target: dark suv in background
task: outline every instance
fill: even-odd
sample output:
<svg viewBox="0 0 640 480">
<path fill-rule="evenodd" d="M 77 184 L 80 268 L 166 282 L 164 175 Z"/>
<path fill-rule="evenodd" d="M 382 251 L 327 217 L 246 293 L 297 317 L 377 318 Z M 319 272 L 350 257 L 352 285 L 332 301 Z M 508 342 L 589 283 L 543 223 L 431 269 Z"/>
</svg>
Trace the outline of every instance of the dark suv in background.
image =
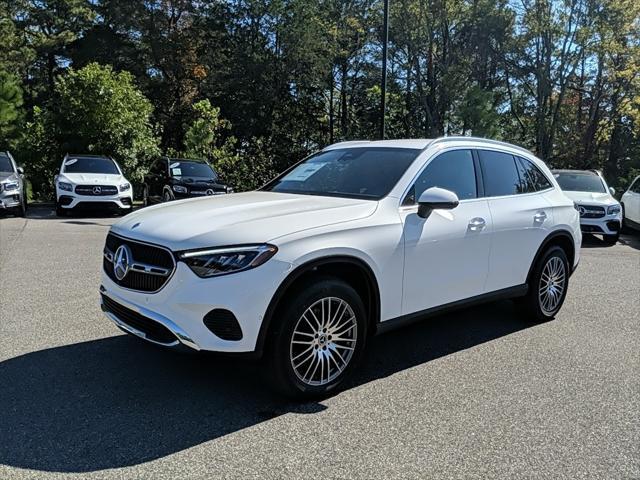
<svg viewBox="0 0 640 480">
<path fill-rule="evenodd" d="M 214 169 L 205 160 L 185 159 L 162 157 L 154 162 L 149 172 L 144 178 L 143 193 L 143 202 L 145 206 L 152 203 L 157 203 L 186 198 L 216 195 L 229 193 L 233 190 L 220 181 Z"/>
<path fill-rule="evenodd" d="M 0 152 L 0 211 L 11 211 L 20 216 L 25 216 L 27 205 L 27 196 L 23 169 L 17 166 L 13 158 L 9 152 Z"/>
</svg>

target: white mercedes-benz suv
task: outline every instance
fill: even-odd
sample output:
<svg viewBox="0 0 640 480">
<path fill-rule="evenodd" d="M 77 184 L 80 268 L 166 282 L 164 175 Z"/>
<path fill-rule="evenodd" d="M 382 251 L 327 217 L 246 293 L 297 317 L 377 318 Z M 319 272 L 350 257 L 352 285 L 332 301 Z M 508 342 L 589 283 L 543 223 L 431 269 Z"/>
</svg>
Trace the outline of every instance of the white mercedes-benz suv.
<svg viewBox="0 0 640 480">
<path fill-rule="evenodd" d="M 101 301 L 103 311 L 122 330 L 156 344 L 189 350 L 265 355 L 277 385 L 290 394 L 308 396 L 325 395 L 339 387 L 361 358 L 369 336 L 446 309 L 493 299 L 515 297 L 534 320 L 552 319 L 562 306 L 570 276 L 578 263 L 581 238 L 578 212 L 559 187 L 546 165 L 524 149 L 500 142 L 464 137 L 450 137 L 433 140 L 410 140 L 349 142 L 332 145 L 296 164 L 258 191 L 177 201 L 137 211 L 111 226 L 104 249 Z"/>
<path fill-rule="evenodd" d="M 606 182 L 598 170 L 553 170 L 552 172 L 556 180 L 567 196 L 574 201 L 580 214 L 581 230 L 586 233 L 601 234 L 605 243 L 614 244 L 618 241 L 622 223 L 622 209 L 620 204 L 614 197 L 615 190 L 607 186 Z"/>
<path fill-rule="evenodd" d="M 56 215 L 63 216 L 69 212 L 86 207 L 108 209 L 124 215 L 132 210 L 133 202 L 133 196 L 131 184 L 124 176 L 120 167 L 116 161 L 109 157 L 92 155 L 66 155 L 62 163 L 59 174 L 55 176 L 54 181 L 56 192 Z"/>
</svg>

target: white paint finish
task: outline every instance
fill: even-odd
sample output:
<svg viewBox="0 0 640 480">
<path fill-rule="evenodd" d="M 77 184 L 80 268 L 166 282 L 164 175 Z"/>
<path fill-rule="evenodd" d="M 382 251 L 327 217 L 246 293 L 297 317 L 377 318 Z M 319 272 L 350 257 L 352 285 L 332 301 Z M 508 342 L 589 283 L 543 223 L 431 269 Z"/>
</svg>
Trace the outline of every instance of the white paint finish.
<svg viewBox="0 0 640 480">
<path fill-rule="evenodd" d="M 523 283 L 534 255 L 547 234 L 561 228 L 571 231 L 578 250 L 581 238 L 577 213 L 572 202 L 561 191 L 544 163 L 516 147 L 473 139 L 458 138 L 441 142 L 417 141 L 370 142 L 372 145 L 417 147 L 428 145 L 384 199 L 378 201 L 257 191 L 216 197 L 196 198 L 145 208 L 127 216 L 112 226 L 113 231 L 123 236 L 166 246 L 174 251 L 268 242 L 279 247 L 276 255 L 259 268 L 202 280 L 179 261 L 176 274 L 158 294 L 145 294 L 123 290 L 104 276 L 103 281 L 108 293 L 114 293 L 134 305 L 142 305 L 179 324 L 203 350 L 253 351 L 264 314 L 277 288 L 295 268 L 313 260 L 335 256 L 353 257 L 365 263 L 373 272 L 380 291 L 381 317 L 383 321 L 405 314 Z M 464 200 L 453 210 L 434 210 L 426 220 L 417 216 L 417 207 L 400 207 L 401 199 L 417 175 L 437 153 L 454 148 L 480 148 L 504 151 L 525 157 L 536 164 L 549 178 L 554 187 L 543 193 L 488 199 Z M 241 342 L 226 342 L 217 338 L 202 325 L 202 315 L 214 307 L 228 308 L 238 317 L 245 336 Z M 534 215 L 542 209 L 548 217 L 540 225 L 535 225 Z M 344 148 L 361 147 L 369 141 L 338 145 Z"/>
<path fill-rule="evenodd" d="M 624 205 L 625 213 L 625 218 L 630 220 L 636 223 L 640 223 L 640 176 L 638 176 L 627 190 L 621 197 L 621 201 Z"/>
<path fill-rule="evenodd" d="M 404 226 L 405 250 L 405 265 L 403 303 L 403 315 L 482 294 L 487 275 L 489 252 L 493 227 L 487 201 L 482 198 L 477 200 L 463 201 L 453 210 L 435 210 L 425 219 L 418 216 L 416 207 L 402 208 L 401 215 Z M 484 227 L 475 227 L 473 221 L 482 218 L 485 222 Z"/>
</svg>

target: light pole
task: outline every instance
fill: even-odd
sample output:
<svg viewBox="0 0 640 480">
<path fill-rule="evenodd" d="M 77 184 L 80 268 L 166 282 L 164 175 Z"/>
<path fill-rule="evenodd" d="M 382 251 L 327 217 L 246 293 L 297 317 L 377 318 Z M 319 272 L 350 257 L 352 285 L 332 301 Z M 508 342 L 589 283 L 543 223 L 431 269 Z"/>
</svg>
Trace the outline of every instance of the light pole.
<svg viewBox="0 0 640 480">
<path fill-rule="evenodd" d="M 389 0 L 384 0 L 383 40 L 382 63 L 381 93 L 380 130 L 380 138 L 382 141 L 385 137 L 385 115 L 386 89 L 387 67 L 388 32 L 389 10 Z"/>
</svg>

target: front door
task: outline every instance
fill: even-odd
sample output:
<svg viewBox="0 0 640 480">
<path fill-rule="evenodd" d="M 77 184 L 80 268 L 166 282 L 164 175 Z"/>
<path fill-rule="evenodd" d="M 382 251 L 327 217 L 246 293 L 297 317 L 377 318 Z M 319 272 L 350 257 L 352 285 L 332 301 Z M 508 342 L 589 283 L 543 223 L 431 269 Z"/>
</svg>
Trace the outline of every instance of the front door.
<svg viewBox="0 0 640 480">
<path fill-rule="evenodd" d="M 470 149 L 454 149 L 439 154 L 428 163 L 411 188 L 400 209 L 404 227 L 405 261 L 403 288 L 403 314 L 409 314 L 483 294 L 488 270 L 488 261 L 491 239 L 492 223 L 487 200 L 479 198 L 476 166 Z M 418 216 L 416 202 L 424 190 L 434 186 L 444 188 L 457 194 L 461 203 L 453 210 L 433 210 L 427 219 Z"/>
</svg>

